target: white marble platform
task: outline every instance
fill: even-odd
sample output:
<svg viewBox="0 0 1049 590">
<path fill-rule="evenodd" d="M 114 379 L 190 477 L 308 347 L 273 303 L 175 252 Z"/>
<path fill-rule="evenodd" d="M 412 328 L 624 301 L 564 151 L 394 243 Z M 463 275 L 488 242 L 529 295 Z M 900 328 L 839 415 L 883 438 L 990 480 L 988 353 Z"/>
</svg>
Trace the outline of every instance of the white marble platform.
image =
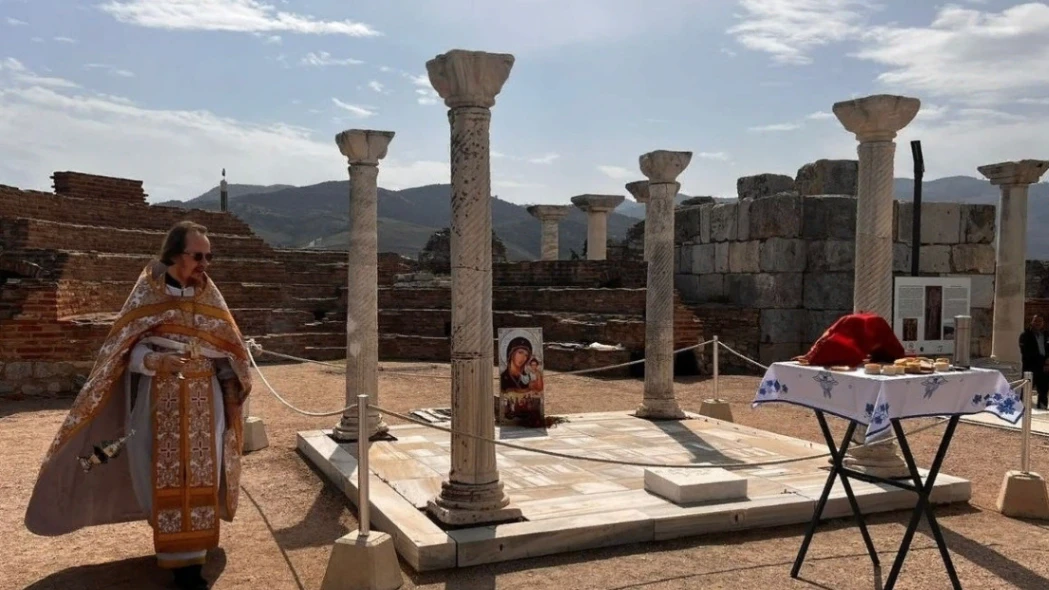
<svg viewBox="0 0 1049 590">
<path fill-rule="evenodd" d="M 748 479 L 746 499 L 679 505 L 644 490 L 644 468 L 565 459 L 497 446 L 497 456 L 506 490 L 528 522 L 444 531 L 423 512 L 426 502 L 437 494 L 449 467 L 449 434 L 421 426 L 407 425 L 390 428 L 397 441 L 372 443 L 370 455 L 370 490 L 373 528 L 393 535 L 399 555 L 418 572 L 469 566 L 623 544 L 656 541 L 736 530 L 770 527 L 808 522 L 827 478 L 827 458 L 730 470 Z M 826 453 L 826 446 L 693 414 L 681 422 L 653 422 L 632 417 L 627 411 L 566 416 L 570 421 L 545 431 L 514 427 L 497 428 L 497 437 L 531 447 L 592 457 L 643 462 L 744 464 Z M 356 444 L 338 444 L 323 431 L 304 431 L 297 435 L 298 449 L 356 504 Z M 915 495 L 892 487 L 852 482 L 861 508 L 866 514 L 913 508 Z M 933 493 L 934 503 L 967 502 L 972 495 L 969 481 L 941 473 Z M 826 519 L 850 516 L 849 505 L 838 482 L 825 511 Z"/>
</svg>

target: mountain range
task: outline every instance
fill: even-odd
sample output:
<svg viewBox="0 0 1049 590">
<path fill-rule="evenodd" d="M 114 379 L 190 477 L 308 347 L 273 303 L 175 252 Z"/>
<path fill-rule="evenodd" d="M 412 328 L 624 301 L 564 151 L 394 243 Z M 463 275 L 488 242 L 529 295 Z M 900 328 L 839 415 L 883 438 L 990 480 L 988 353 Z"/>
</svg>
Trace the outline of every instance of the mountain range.
<svg viewBox="0 0 1049 590">
<path fill-rule="evenodd" d="M 348 181 L 332 181 L 308 186 L 228 184 L 229 209 L 251 226 L 255 233 L 275 247 L 337 249 L 348 248 Z M 379 252 L 395 252 L 415 258 L 433 232 L 450 225 L 450 184 L 415 187 L 396 191 L 379 188 L 378 206 Z M 493 229 L 506 246 L 510 260 L 538 259 L 540 242 L 540 223 L 527 212 L 526 206 L 502 200 L 495 196 L 492 203 Z M 962 176 L 955 176 L 922 182 L 922 201 L 997 204 L 1000 190 L 985 180 Z M 1039 183 L 1030 187 L 1028 226 L 1028 259 L 1049 259 L 1049 207 L 1044 206 L 1049 197 L 1049 183 Z M 567 258 L 572 251 L 582 255 L 586 234 L 586 214 L 574 208 L 560 226 L 560 245 L 562 257 Z M 644 208 L 628 197 L 608 218 L 609 239 L 622 239 L 630 227 L 644 217 Z M 157 205 L 214 210 L 219 209 L 219 188 L 215 187 L 195 198 L 185 201 L 168 201 Z M 895 198 L 904 202 L 913 200 L 913 179 L 897 178 L 895 182 Z M 677 203 L 687 199 L 689 195 L 678 195 Z"/>
</svg>

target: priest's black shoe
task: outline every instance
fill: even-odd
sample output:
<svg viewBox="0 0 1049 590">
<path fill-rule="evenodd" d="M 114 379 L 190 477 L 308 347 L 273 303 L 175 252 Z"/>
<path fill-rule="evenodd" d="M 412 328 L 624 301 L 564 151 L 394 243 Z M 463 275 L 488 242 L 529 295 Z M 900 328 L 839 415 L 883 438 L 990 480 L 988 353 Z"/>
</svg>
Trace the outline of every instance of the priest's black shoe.
<svg viewBox="0 0 1049 590">
<path fill-rule="evenodd" d="M 208 590 L 210 587 L 209 583 L 201 576 L 202 566 L 198 565 L 194 565 L 175 569 L 173 571 L 176 586 L 181 590 Z"/>
</svg>

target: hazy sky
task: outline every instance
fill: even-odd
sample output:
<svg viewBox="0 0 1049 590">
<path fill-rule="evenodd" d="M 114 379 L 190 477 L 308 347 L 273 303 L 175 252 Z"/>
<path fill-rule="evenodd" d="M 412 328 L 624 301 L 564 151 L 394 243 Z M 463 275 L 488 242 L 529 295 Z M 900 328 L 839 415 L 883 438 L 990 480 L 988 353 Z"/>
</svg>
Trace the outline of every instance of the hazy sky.
<svg viewBox="0 0 1049 590">
<path fill-rule="evenodd" d="M 637 156 L 652 149 L 692 150 L 696 157 L 681 179 L 686 193 L 734 196 L 736 177 L 763 172 L 794 174 L 801 165 L 820 158 L 855 158 L 856 141 L 829 112 L 833 102 L 876 93 L 905 94 L 923 100 L 919 118 L 898 137 L 896 176 L 912 176 L 909 140 L 922 139 L 928 179 L 951 175 L 978 176 L 976 166 L 1010 159 L 1049 158 L 1049 3 L 973 0 L 942 4 L 909 0 L 407 0 L 0 0 L 0 184 L 50 190 L 50 173 L 59 169 L 144 179 L 151 201 L 192 198 L 215 185 L 224 166 L 231 182 L 307 184 L 346 177 L 346 164 L 334 142 L 335 133 L 353 127 L 397 132 L 380 170 L 379 185 L 392 189 L 448 181 L 448 122 L 425 74 L 425 61 L 452 48 L 512 53 L 517 61 L 492 113 L 493 193 L 518 203 L 566 203 L 572 195 L 589 192 L 625 194 L 623 183 L 641 178 Z"/>
</svg>

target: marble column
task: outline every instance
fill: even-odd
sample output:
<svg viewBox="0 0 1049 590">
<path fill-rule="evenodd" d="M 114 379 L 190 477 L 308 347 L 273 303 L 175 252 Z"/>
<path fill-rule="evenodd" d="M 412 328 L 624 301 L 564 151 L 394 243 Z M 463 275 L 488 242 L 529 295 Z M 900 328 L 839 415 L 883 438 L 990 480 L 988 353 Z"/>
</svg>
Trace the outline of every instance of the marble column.
<svg viewBox="0 0 1049 590">
<path fill-rule="evenodd" d="M 892 95 L 874 95 L 868 97 L 835 103 L 832 110 L 845 129 L 854 134 L 859 142 L 858 157 L 857 216 L 855 246 L 854 313 L 865 312 L 875 313 L 891 323 L 893 318 L 893 220 L 895 136 L 913 120 L 920 107 L 919 99 Z M 883 477 L 907 477 L 908 470 L 895 442 L 868 447 L 862 445 L 864 429 L 859 428 L 845 462 L 849 467 Z"/>
<path fill-rule="evenodd" d="M 645 330 L 645 376 L 643 401 L 636 413 L 637 417 L 660 420 L 681 419 L 685 417 L 674 396 L 674 357 L 673 353 L 674 331 L 674 220 L 675 198 L 681 185 L 675 180 L 691 162 L 692 152 L 658 150 L 639 156 L 640 171 L 647 177 L 649 201 L 646 207 L 646 244 L 648 248 Z"/>
<path fill-rule="evenodd" d="M 490 110 L 509 75 L 514 62 L 513 55 L 459 50 L 453 50 L 426 62 L 430 83 L 449 108 L 451 183 L 451 218 L 450 240 L 452 299 L 451 369 L 452 429 L 489 439 L 495 438 L 493 398 L 494 334 L 492 307 L 492 225 L 490 147 Z M 498 471 L 494 444 L 467 436 L 451 434 L 451 470 L 438 496 L 428 503 L 427 511 L 438 520 L 450 525 L 502 522 L 519 518 L 521 510 L 511 507 Z"/>
<path fill-rule="evenodd" d="M 1016 370 L 1020 370 L 1021 358 L 1017 342 L 1026 325 L 1025 308 L 1026 239 L 1029 185 L 1038 182 L 1049 166 L 1049 162 L 1038 160 L 1011 161 L 978 167 L 978 171 L 1000 189 L 1000 199 L 997 209 L 996 232 L 996 272 L 994 288 L 992 347 L 991 355 L 999 361 L 1013 365 Z"/>
<path fill-rule="evenodd" d="M 643 239 L 643 260 L 648 262 L 651 241 L 650 232 L 651 224 L 649 220 L 649 216 L 648 205 L 650 197 L 649 186 L 649 181 L 636 181 L 625 184 L 625 188 L 637 202 L 645 206 L 644 228 Z"/>
<path fill-rule="evenodd" d="M 348 281 L 347 306 L 347 348 L 345 389 L 347 410 L 333 431 L 333 437 L 339 441 L 354 441 L 359 439 L 357 396 L 365 393 L 369 395 L 371 404 L 378 404 L 378 315 L 377 180 L 379 160 L 385 157 L 395 132 L 353 129 L 339 133 L 335 139 L 341 152 L 349 162 L 350 187 L 349 204 L 349 231 L 350 239 L 347 270 Z M 372 408 L 367 413 L 368 438 L 384 434 L 389 430 L 378 411 Z"/>
<path fill-rule="evenodd" d="M 587 213 L 588 218 L 587 229 L 587 260 L 605 260 L 607 256 L 607 221 L 609 213 L 624 201 L 625 197 L 618 195 L 605 195 L 588 194 L 572 197 L 571 202 L 577 207 Z"/>
<path fill-rule="evenodd" d="M 527 212 L 542 223 L 541 246 L 541 260 L 559 260 L 559 223 L 567 217 L 571 209 L 571 205 L 534 205 L 527 207 Z"/>
</svg>

